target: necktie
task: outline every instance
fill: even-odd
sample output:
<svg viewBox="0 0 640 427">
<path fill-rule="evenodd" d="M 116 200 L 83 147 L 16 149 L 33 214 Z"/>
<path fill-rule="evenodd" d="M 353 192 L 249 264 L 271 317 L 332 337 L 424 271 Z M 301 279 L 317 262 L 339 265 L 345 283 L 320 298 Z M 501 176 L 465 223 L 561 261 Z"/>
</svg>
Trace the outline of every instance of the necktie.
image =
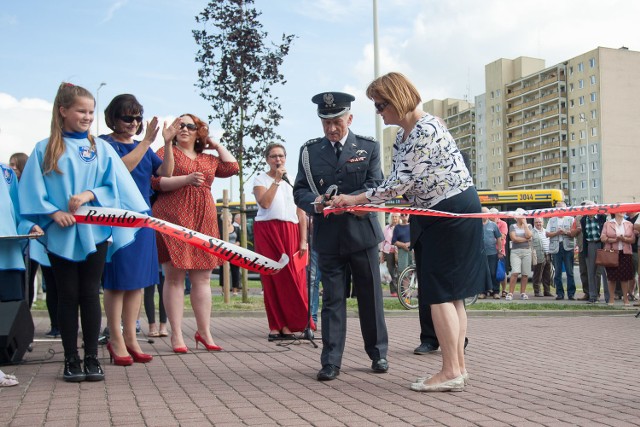
<svg viewBox="0 0 640 427">
<path fill-rule="evenodd" d="M 335 143 L 335 146 L 336 156 L 338 160 L 342 151 L 342 145 L 339 141 Z"/>
</svg>

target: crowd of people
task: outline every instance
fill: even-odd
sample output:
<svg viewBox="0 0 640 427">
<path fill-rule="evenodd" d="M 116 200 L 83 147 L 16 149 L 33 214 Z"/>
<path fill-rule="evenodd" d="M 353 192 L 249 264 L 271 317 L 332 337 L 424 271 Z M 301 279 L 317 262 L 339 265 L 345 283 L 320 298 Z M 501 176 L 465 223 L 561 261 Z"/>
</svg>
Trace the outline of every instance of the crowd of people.
<svg viewBox="0 0 640 427">
<path fill-rule="evenodd" d="M 10 158 L 11 168 L 1 164 L 5 185 L 0 186 L 3 212 L 12 221 L 2 221 L 2 236 L 34 236 L 28 254 L 24 254 L 24 239 L 3 239 L 0 243 L 0 280 L 0 302 L 33 300 L 33 295 L 24 295 L 25 284 L 25 256 L 32 260 L 31 266 L 41 266 L 52 328 L 46 335 L 61 337 L 64 351 L 63 380 L 71 382 L 104 380 L 104 371 L 97 355 L 102 314 L 100 293 L 104 292 L 104 306 L 109 332 L 107 347 L 112 364 L 124 366 L 152 361 L 153 356 L 143 352 L 136 338 L 137 323 L 144 289 L 150 336 L 168 336 L 166 321 L 171 324 L 171 342 L 174 353 L 188 352 L 181 330 L 185 280 L 188 271 L 192 283 L 191 300 L 198 326 L 194 337 L 196 348 L 201 344 L 209 351 L 223 350 L 214 342 L 210 329 L 211 299 L 210 276 L 212 269 L 220 264 L 219 258 L 174 239 L 165 238 L 146 228 L 108 227 L 77 223 L 73 214 L 83 205 L 122 209 L 156 216 L 218 238 L 217 216 L 210 185 L 216 177 L 228 177 L 238 173 L 238 165 L 233 155 L 209 136 L 207 124 L 193 114 L 186 114 L 163 126 L 164 147 L 154 153 L 150 147 L 160 130 L 156 116 L 147 122 L 143 140 L 134 139 L 143 132 L 143 107 L 132 94 L 117 95 L 105 110 L 105 120 L 112 133 L 95 137 L 89 131 L 94 118 L 95 100 L 90 91 L 70 83 L 61 83 L 55 98 L 49 137 L 37 143 L 31 156 L 18 152 Z M 156 285 L 161 293 L 159 328 L 155 321 L 154 292 Z M 18 384 L 14 376 L 2 374 L 2 385 Z M 79 318 L 81 323 L 83 358 L 79 353 Z M 214 150 L 218 155 L 206 154 L 203 150 Z"/>
<path fill-rule="evenodd" d="M 420 108 L 420 93 L 404 75 L 392 72 L 374 80 L 365 92 L 385 124 L 398 126 L 391 171 L 385 179 L 380 168 L 380 146 L 374 139 L 351 132 L 353 95 L 340 92 L 324 92 L 312 97 L 325 135 L 307 141 L 300 149 L 297 175 L 292 185 L 285 169 L 287 154 L 284 145 L 272 142 L 264 151 L 267 170 L 254 178 L 253 191 L 259 210 L 254 224 L 255 252 L 275 260 L 285 253 L 291 261 L 276 275 L 261 275 L 270 341 L 296 340 L 296 333 L 316 328 L 318 281 L 322 278 L 322 350 L 317 380 L 333 381 L 340 373 L 346 337 L 346 297 L 356 293 L 364 347 L 374 373 L 388 372 L 388 335 L 383 311 L 380 263 L 387 265 L 392 296 L 397 294 L 397 274 L 415 262 L 419 289 L 420 345 L 414 352 L 423 355 L 441 347 L 443 364 L 435 374 L 418 377 L 409 387 L 417 392 L 462 391 L 471 379 L 465 363 L 467 320 L 463 299 L 478 294 L 483 298 L 514 300 L 515 285 L 520 278 L 519 299 L 526 300 L 528 278 L 533 277 L 534 296 L 550 296 L 554 284 L 557 300 L 564 299 L 563 271 L 567 277 L 566 297 L 575 300 L 574 253 L 578 254 L 585 301 L 595 303 L 599 298 L 601 277 L 607 284 L 603 289 L 607 303 L 613 305 L 618 283 L 624 306 L 634 299 L 639 223 L 636 215 L 557 217 L 528 224 L 523 215 L 510 225 L 498 217 L 475 219 L 393 214 L 383 231 L 374 212 L 322 212 L 327 207 L 342 208 L 365 203 L 380 204 L 402 195 L 411 206 L 457 213 L 492 212 L 481 205 L 465 159 L 443 122 Z M 132 94 L 117 95 L 105 109 L 105 121 L 112 133 L 95 137 L 89 133 L 96 101 L 85 88 L 63 82 L 55 97 L 50 136 L 37 144 L 30 157 L 17 152 L 10 160 L 11 167 L 2 166 L 6 185 L 0 186 L 3 212 L 13 220 L 2 224 L 1 235 L 38 235 L 26 256 L 44 272 L 52 336 L 61 335 L 64 352 L 63 380 L 72 382 L 104 380 L 104 372 L 98 358 L 98 340 L 102 314 L 99 294 L 104 288 L 104 308 L 110 333 L 107 348 L 112 364 L 123 366 L 152 362 L 153 356 L 143 352 L 136 338 L 136 324 L 143 298 L 151 337 L 169 336 L 173 353 L 189 352 L 182 329 L 186 279 L 192 284 L 189 294 L 197 326 L 193 342 L 209 351 L 222 351 L 211 333 L 211 273 L 223 260 L 178 239 L 146 229 L 99 227 L 75 222 L 74 213 L 83 205 L 123 209 L 147 214 L 219 238 L 218 217 L 210 187 L 215 179 L 236 175 L 240 167 L 231 152 L 210 137 L 207 124 L 194 114 L 184 114 L 161 128 L 155 116 L 143 126 L 143 107 Z M 24 241 L 2 240 L 0 302 L 34 298 L 23 293 L 24 287 Z M 603 268 L 595 262 L 598 248 L 616 253 L 617 266 Z M 229 222 L 231 244 L 239 242 L 240 224 Z M 240 292 L 238 268 L 231 270 L 233 293 Z M 165 145 L 155 152 L 149 147 L 160 131 Z M 155 287 L 161 295 L 159 322 L 155 322 Z M 510 270 L 503 280 L 495 274 L 506 259 Z M 78 311 L 82 330 L 83 358 L 78 353 Z M 16 378 L 0 373 L 3 385 L 14 385 Z"/>
</svg>

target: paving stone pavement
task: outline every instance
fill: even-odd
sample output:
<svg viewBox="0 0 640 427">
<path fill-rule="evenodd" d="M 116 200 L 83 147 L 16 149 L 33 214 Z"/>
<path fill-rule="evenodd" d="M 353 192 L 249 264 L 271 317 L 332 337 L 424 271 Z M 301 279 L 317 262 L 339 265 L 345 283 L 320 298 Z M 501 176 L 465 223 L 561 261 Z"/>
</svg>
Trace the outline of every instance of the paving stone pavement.
<svg viewBox="0 0 640 427">
<path fill-rule="evenodd" d="M 17 375 L 20 385 L 0 389 L 0 426 L 68 426 L 75 425 L 108 426 L 253 426 L 412 426 L 640 426 L 640 384 L 637 373 L 640 365 L 639 322 L 632 311 L 603 316 L 578 315 L 560 316 L 470 316 L 469 323 L 470 344 L 465 357 L 472 380 L 462 393 L 420 393 L 411 391 L 408 386 L 417 376 L 437 372 L 441 361 L 441 353 L 419 356 L 412 353 L 420 338 L 417 311 L 388 314 L 390 371 L 385 374 L 374 374 L 364 351 L 357 317 L 350 317 L 341 374 L 334 382 L 316 382 L 320 351 L 304 340 L 285 347 L 267 342 L 266 316 L 222 317 L 213 312 L 212 329 L 217 343 L 226 349 L 220 353 L 194 349 L 195 319 L 185 318 L 185 331 L 189 354 L 173 355 L 168 338 L 155 339 L 154 344 L 142 343 L 143 350 L 155 355 L 153 362 L 125 367 L 110 366 L 107 351 L 102 345 L 99 352 L 106 374 L 105 382 L 64 383 L 61 378 L 63 356 L 60 342 L 36 341 L 21 365 L 3 366 L 2 371 Z M 36 316 L 36 338 L 43 338 L 48 319 Z"/>
</svg>

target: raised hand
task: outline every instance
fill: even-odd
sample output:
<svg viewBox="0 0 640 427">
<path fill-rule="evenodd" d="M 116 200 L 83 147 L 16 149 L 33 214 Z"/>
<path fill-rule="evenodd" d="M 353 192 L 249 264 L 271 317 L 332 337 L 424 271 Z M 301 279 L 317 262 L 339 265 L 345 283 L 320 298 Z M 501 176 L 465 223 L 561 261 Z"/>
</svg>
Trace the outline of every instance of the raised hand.
<svg viewBox="0 0 640 427">
<path fill-rule="evenodd" d="M 148 145 L 154 142 L 156 138 L 159 131 L 158 120 L 159 119 L 155 116 L 151 119 L 152 120 L 147 122 L 147 125 L 145 135 L 143 141 L 147 141 Z"/>
<path fill-rule="evenodd" d="M 163 127 L 162 135 L 166 145 L 171 143 L 180 130 L 181 119 L 178 116 L 168 127 L 166 121 L 164 122 Z"/>
</svg>

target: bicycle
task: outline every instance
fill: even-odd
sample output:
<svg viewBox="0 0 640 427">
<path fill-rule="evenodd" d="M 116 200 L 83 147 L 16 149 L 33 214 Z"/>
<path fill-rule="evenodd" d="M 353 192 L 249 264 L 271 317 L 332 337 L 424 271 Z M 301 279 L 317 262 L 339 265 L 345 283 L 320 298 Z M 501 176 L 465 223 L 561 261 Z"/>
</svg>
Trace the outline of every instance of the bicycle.
<svg viewBox="0 0 640 427">
<path fill-rule="evenodd" d="M 401 304 L 408 310 L 418 308 L 418 283 L 415 264 L 411 264 L 402 271 L 398 279 L 398 298 Z M 465 298 L 465 305 L 472 305 L 479 299 L 477 294 L 471 297 Z"/>
</svg>

